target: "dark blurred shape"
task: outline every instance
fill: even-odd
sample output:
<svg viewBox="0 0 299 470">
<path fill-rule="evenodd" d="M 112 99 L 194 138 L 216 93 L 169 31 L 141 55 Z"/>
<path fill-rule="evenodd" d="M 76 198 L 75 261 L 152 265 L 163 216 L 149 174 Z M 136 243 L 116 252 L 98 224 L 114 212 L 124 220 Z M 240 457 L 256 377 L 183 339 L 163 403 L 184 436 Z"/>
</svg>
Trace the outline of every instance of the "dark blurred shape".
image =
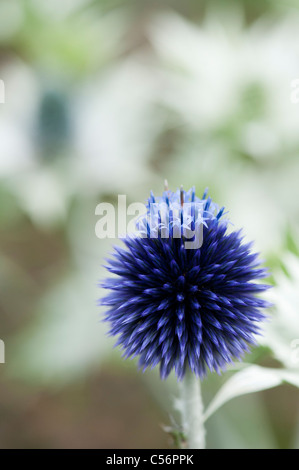
<svg viewBox="0 0 299 470">
<path fill-rule="evenodd" d="M 270 423 L 278 443 L 278 449 L 292 449 L 294 444 L 294 436 L 296 431 L 298 412 L 299 414 L 299 394 L 297 389 L 289 385 L 283 385 L 283 386 L 262 392 L 263 399 L 265 408 L 269 418 Z"/>
<path fill-rule="evenodd" d="M 13 387 L 7 383 L 1 383 L 0 390 L 0 448 L 133 448 L 169 448 L 168 438 L 160 425 L 167 423 L 168 418 L 162 416 L 143 385 L 136 376 L 122 374 L 107 367 L 101 374 L 87 379 L 81 383 L 72 384 L 62 389 L 54 391 L 36 391 L 21 386 Z"/>
<path fill-rule="evenodd" d="M 51 158 L 62 154 L 66 151 L 70 137 L 70 125 L 68 101 L 66 94 L 61 91 L 55 90 L 45 90 L 41 98 L 37 116 L 37 141 L 42 157 Z"/>
<path fill-rule="evenodd" d="M 0 243 L 1 263 L 0 276 L 2 291 L 0 302 L 1 334 L 6 335 L 14 332 L 23 325 L 25 320 L 31 317 L 35 302 L 57 276 L 64 272 L 68 263 L 68 254 L 63 235 L 60 231 L 48 233 L 40 230 L 24 217 L 19 224 L 15 224 L 9 229 L 0 231 Z M 2 204 L 0 198 L 0 209 Z"/>
</svg>

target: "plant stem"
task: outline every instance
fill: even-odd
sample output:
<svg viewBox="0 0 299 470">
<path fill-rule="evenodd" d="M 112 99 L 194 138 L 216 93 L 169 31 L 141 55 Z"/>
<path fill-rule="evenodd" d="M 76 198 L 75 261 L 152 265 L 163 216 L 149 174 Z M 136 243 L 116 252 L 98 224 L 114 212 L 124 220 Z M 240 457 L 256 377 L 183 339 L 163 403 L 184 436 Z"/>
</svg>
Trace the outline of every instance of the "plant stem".
<svg viewBox="0 0 299 470">
<path fill-rule="evenodd" d="M 205 449 L 205 432 L 203 416 L 203 405 L 202 401 L 200 381 L 192 371 L 188 368 L 185 374 L 184 378 L 180 384 L 181 400 L 181 409 L 183 430 L 187 440 L 187 447 L 190 449 Z"/>
</svg>

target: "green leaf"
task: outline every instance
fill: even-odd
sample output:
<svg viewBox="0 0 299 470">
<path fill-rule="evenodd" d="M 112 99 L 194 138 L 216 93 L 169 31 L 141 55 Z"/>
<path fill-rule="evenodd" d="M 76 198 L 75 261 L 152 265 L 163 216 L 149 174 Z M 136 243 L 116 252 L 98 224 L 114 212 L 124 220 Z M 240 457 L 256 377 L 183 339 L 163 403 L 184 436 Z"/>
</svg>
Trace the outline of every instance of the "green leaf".
<svg viewBox="0 0 299 470">
<path fill-rule="evenodd" d="M 227 402 L 235 397 L 272 388 L 282 384 L 283 383 L 289 383 L 299 388 L 299 371 L 282 369 L 266 368 L 255 365 L 247 367 L 236 373 L 223 385 L 205 411 L 204 418 L 206 420 L 217 410 Z"/>
</svg>

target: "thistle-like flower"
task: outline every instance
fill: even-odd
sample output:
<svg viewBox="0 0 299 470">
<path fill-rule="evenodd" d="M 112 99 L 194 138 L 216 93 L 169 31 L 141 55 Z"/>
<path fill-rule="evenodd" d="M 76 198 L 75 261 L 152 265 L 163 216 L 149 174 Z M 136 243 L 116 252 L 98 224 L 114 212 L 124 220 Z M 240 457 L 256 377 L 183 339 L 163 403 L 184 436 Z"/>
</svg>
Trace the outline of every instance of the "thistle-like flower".
<svg viewBox="0 0 299 470">
<path fill-rule="evenodd" d="M 152 193 L 148 201 L 147 212 L 137 223 L 138 232 L 123 239 L 125 247 L 115 247 L 114 257 L 109 260 L 108 270 L 117 276 L 106 279 L 101 285 L 111 291 L 99 303 L 108 307 L 105 318 L 110 324 L 110 335 L 120 335 L 116 344 L 122 347 L 125 357 L 139 356 L 139 364 L 143 369 L 160 365 L 160 375 L 165 379 L 174 368 L 178 379 L 182 379 L 188 366 L 198 377 L 204 377 L 208 369 L 219 372 L 236 358 L 240 359 L 256 341 L 255 335 L 260 333 L 259 323 L 266 317 L 262 310 L 270 304 L 255 295 L 270 287 L 253 281 L 267 276 L 267 269 L 261 268 L 257 253 L 251 253 L 251 244 L 242 243 L 241 231 L 228 231 L 228 220 L 224 215 L 224 208 L 220 209 L 205 192 L 201 199 L 195 196 L 195 190 L 170 192 L 167 188 L 161 197 L 156 200 Z"/>
</svg>

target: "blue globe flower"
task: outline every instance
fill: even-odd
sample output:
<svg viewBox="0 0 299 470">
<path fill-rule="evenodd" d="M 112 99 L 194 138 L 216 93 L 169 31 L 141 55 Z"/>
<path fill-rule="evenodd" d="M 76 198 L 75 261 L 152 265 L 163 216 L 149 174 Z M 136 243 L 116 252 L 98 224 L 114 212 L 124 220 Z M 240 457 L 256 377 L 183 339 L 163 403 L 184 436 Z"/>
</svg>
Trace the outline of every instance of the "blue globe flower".
<svg viewBox="0 0 299 470">
<path fill-rule="evenodd" d="M 267 276 L 267 269 L 261 268 L 257 253 L 251 253 L 251 244 L 243 243 L 240 231 L 229 231 L 223 208 L 218 207 L 205 192 L 201 199 L 195 196 L 194 188 L 186 192 L 181 189 L 174 192 L 166 191 L 157 200 L 152 193 L 147 206 L 147 214 L 141 217 L 137 224 L 138 232 L 124 239 L 124 247 L 116 247 L 107 269 L 116 276 L 106 279 L 101 285 L 110 291 L 106 297 L 100 300 L 100 304 L 108 307 L 105 318 L 110 324 L 110 334 L 119 336 L 117 343 L 124 351 L 125 358 L 139 356 L 139 365 L 144 369 L 160 364 L 160 374 L 163 379 L 174 369 L 178 379 L 182 379 L 188 366 L 198 377 L 204 377 L 209 369 L 219 372 L 236 358 L 240 359 L 256 341 L 255 335 L 260 333 L 259 324 L 266 318 L 262 310 L 270 305 L 256 295 L 270 287 L 253 281 Z"/>
</svg>

